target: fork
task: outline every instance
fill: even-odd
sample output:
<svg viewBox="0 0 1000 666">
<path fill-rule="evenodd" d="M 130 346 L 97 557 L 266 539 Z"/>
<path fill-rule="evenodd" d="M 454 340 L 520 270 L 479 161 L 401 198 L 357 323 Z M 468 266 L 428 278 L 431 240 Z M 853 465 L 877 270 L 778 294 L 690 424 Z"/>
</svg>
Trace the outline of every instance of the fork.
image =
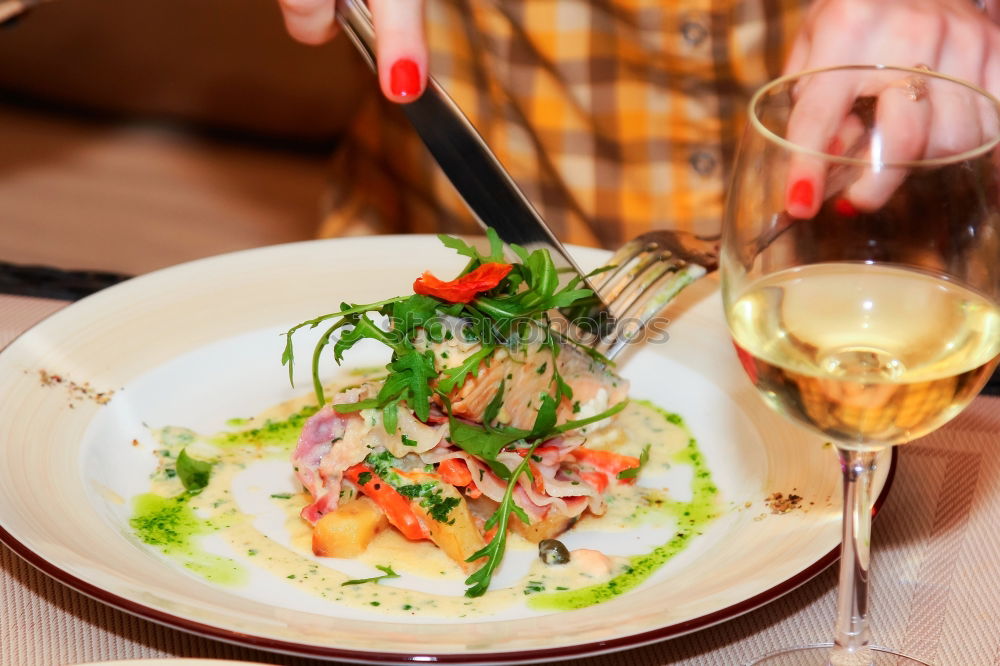
<svg viewBox="0 0 1000 666">
<path fill-rule="evenodd" d="M 567 332 L 576 341 L 591 347 L 609 359 L 614 359 L 630 344 L 640 338 L 648 323 L 671 302 L 676 295 L 687 286 L 718 267 L 718 237 L 703 237 L 681 231 L 655 230 L 643 234 L 624 244 L 590 280 L 601 300 L 607 305 L 613 319 L 608 327 L 584 313 L 567 316 L 573 325 Z"/>
</svg>

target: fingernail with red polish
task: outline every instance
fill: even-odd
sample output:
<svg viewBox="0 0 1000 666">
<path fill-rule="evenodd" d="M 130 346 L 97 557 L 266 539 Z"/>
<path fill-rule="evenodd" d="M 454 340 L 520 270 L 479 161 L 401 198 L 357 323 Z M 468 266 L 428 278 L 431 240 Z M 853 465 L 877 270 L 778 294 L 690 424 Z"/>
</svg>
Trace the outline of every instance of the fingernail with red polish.
<svg viewBox="0 0 1000 666">
<path fill-rule="evenodd" d="M 813 203 L 814 191 L 813 184 L 808 179 L 802 179 L 794 183 L 791 188 L 789 194 L 789 203 L 797 205 L 806 208 L 810 208 Z"/>
<path fill-rule="evenodd" d="M 418 94 L 420 90 L 420 73 L 417 64 L 413 61 L 409 59 L 402 59 L 395 62 L 390 69 L 390 90 L 392 94 L 401 97 L 406 97 Z"/>
<path fill-rule="evenodd" d="M 840 215 L 846 217 L 854 217 L 858 215 L 858 211 L 856 208 L 848 199 L 842 197 L 835 200 L 833 206 L 835 211 Z"/>
</svg>

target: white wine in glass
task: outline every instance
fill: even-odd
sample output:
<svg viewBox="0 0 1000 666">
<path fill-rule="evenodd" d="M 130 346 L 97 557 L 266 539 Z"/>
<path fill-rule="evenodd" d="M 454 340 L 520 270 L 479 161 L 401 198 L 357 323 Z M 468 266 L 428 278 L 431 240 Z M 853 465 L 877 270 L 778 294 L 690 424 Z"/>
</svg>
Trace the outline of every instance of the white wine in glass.
<svg viewBox="0 0 1000 666">
<path fill-rule="evenodd" d="M 802 73 L 767 84 L 751 100 L 749 124 L 739 150 L 727 205 L 721 265 L 726 316 L 739 357 L 751 381 L 772 408 L 830 439 L 836 445 L 844 478 L 844 531 L 835 629 L 832 643 L 783 649 L 752 663 L 821 666 L 910 665 L 924 663 L 871 644 L 868 620 L 868 591 L 871 482 L 879 450 L 928 434 L 955 416 L 976 396 L 996 367 L 1000 346 L 1000 102 L 974 86 L 919 68 L 851 66 Z"/>
</svg>

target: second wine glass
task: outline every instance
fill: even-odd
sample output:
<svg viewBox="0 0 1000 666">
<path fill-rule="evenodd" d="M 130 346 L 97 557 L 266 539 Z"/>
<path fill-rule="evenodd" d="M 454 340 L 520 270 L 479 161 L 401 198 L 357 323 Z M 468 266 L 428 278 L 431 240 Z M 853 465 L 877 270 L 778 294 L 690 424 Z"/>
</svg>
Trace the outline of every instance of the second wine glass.
<svg viewBox="0 0 1000 666">
<path fill-rule="evenodd" d="M 833 643 L 780 650 L 753 663 L 822 666 L 910 665 L 924 663 L 871 645 L 868 617 L 870 489 L 878 451 L 927 434 L 958 414 L 979 391 L 995 367 L 1000 346 L 1000 200 L 997 145 L 1000 140 L 1000 106 L 993 97 L 971 85 L 919 68 L 850 66 L 809 72 L 775 81 L 756 93 L 751 103 L 749 125 L 739 151 L 726 212 L 721 268 L 727 320 L 743 367 L 766 402 L 777 411 L 827 437 L 835 443 L 844 477 L 844 521 L 836 622 Z"/>
</svg>

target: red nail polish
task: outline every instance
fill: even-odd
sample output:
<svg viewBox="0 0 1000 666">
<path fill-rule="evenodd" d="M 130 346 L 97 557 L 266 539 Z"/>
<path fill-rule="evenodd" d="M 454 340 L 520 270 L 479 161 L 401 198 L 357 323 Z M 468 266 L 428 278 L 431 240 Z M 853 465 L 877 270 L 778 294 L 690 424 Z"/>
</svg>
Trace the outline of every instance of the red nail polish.
<svg viewBox="0 0 1000 666">
<path fill-rule="evenodd" d="M 858 215 L 858 211 L 854 205 L 847 199 L 842 196 L 834 201 L 833 208 L 840 215 L 846 217 L 854 217 Z"/>
<path fill-rule="evenodd" d="M 809 208 L 813 205 L 814 190 L 812 182 L 806 179 L 802 179 L 793 184 L 789 192 L 789 202 L 802 207 Z"/>
<path fill-rule="evenodd" d="M 395 62 L 390 69 L 390 89 L 393 95 L 401 97 L 407 97 L 419 93 L 420 89 L 420 74 L 418 66 L 413 60 L 407 59 L 402 59 Z"/>
<path fill-rule="evenodd" d="M 826 152 L 831 155 L 837 156 L 841 155 L 843 149 L 843 145 L 839 137 L 834 137 L 829 143 L 828 147 Z"/>
</svg>

